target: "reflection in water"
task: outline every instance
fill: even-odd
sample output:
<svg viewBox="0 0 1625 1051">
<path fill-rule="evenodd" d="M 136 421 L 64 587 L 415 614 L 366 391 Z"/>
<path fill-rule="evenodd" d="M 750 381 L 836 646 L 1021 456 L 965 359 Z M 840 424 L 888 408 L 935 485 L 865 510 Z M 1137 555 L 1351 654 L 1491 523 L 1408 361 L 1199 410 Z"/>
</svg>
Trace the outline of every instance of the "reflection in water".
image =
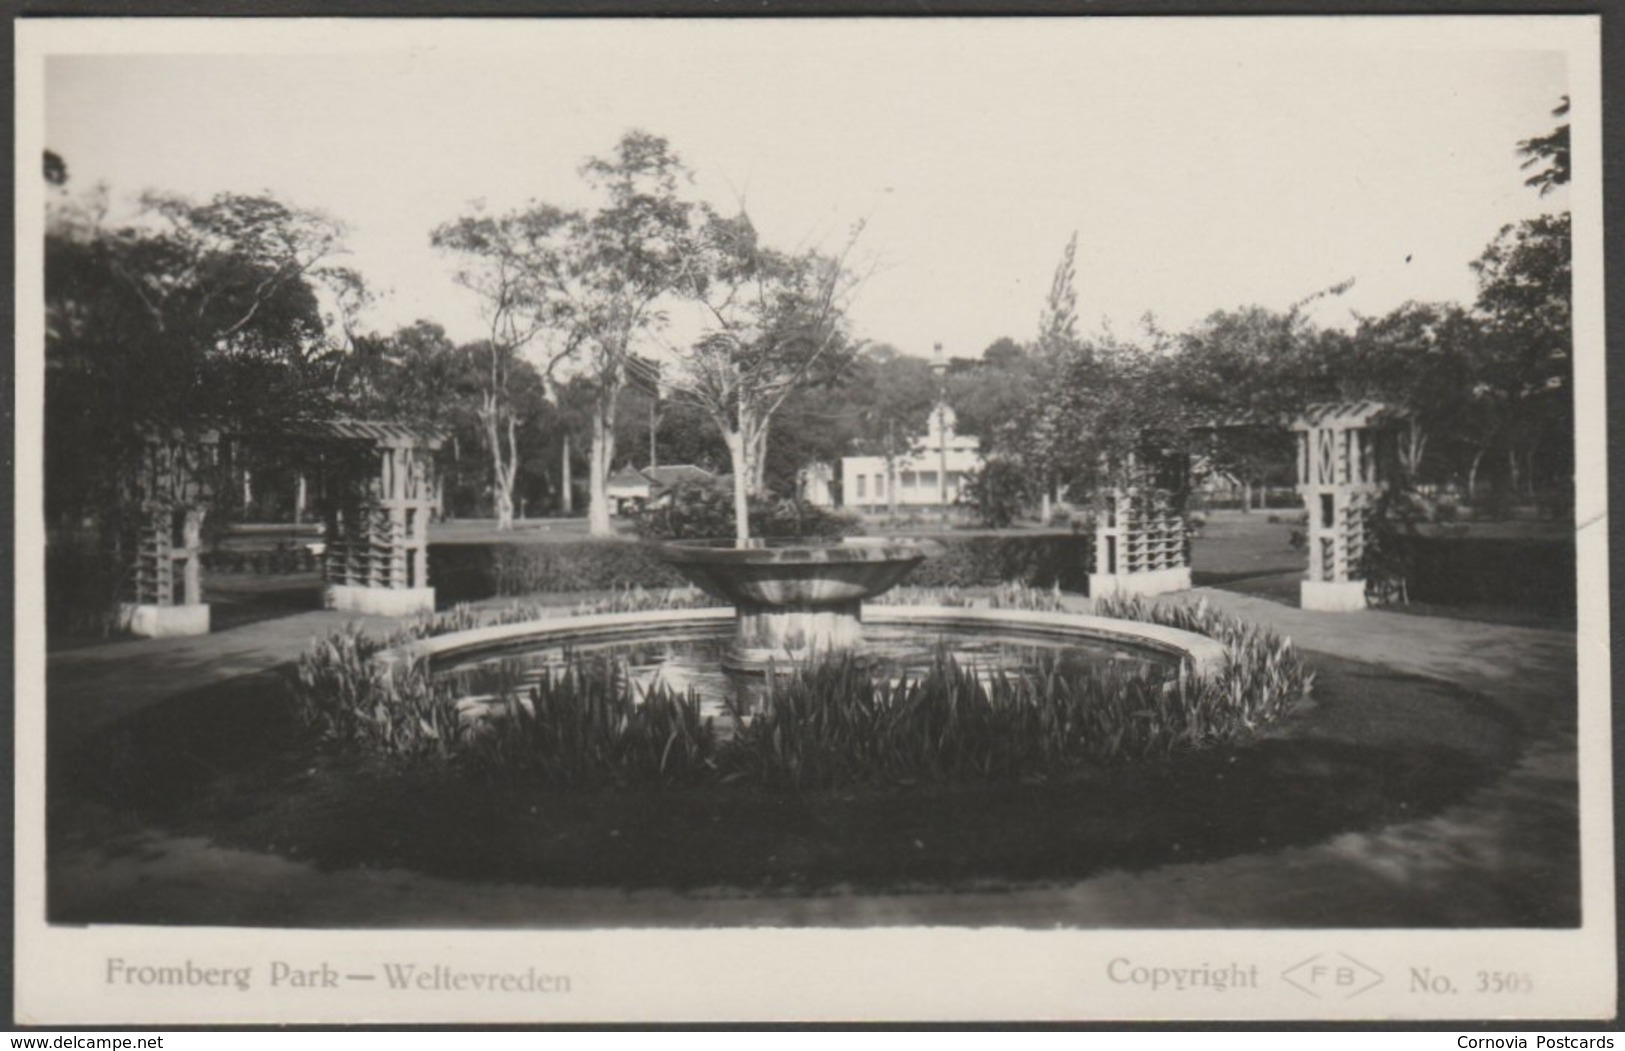
<svg viewBox="0 0 1625 1051">
<path fill-rule="evenodd" d="M 715 718 L 720 726 L 732 722 L 731 711 L 751 712 L 759 707 L 767 686 L 765 674 L 725 670 L 720 662 L 732 639 L 732 625 L 665 632 L 661 638 L 576 646 L 553 645 L 484 653 L 436 670 L 436 680 L 450 683 L 466 710 L 525 696 L 538 681 L 560 676 L 569 665 L 609 680 L 619 689 L 630 683 L 640 694 L 659 684 L 681 696 L 692 692 L 700 702 L 702 717 Z M 866 626 L 863 659 L 876 685 L 923 676 L 940 656 L 950 658 L 962 669 L 974 671 L 984 683 L 998 676 L 1019 676 L 1043 670 L 1070 677 L 1109 667 L 1130 673 L 1174 671 L 1170 659 L 1144 651 L 1132 651 L 1109 643 L 1006 631 L 997 632 L 874 626 Z M 787 661 L 785 672 L 796 666 Z"/>
</svg>

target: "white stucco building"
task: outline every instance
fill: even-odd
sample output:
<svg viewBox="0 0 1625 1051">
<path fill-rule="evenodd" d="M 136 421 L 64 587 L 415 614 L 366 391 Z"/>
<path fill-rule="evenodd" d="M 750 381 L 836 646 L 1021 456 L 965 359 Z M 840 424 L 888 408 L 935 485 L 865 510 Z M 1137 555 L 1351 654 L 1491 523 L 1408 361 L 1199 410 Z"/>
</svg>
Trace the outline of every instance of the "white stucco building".
<svg viewBox="0 0 1625 1051">
<path fill-rule="evenodd" d="M 956 434 L 953 409 L 940 403 L 929 418 L 926 434 L 912 442 L 909 448 L 889 462 L 885 456 L 849 456 L 842 459 L 842 503 L 845 508 L 871 512 L 887 511 L 894 504 L 899 508 L 939 507 L 955 504 L 966 476 L 980 470 L 982 464 L 978 437 Z"/>
</svg>

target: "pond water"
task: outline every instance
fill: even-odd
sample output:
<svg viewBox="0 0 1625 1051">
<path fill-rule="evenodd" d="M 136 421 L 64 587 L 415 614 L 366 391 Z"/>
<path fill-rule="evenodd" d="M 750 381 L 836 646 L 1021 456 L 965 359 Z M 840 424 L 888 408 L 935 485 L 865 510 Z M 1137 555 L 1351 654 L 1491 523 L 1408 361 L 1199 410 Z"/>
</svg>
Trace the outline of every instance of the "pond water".
<svg viewBox="0 0 1625 1051">
<path fill-rule="evenodd" d="M 726 724 L 732 708 L 748 712 L 758 707 L 766 688 L 766 674 L 723 669 L 721 661 L 733 638 L 733 624 L 712 623 L 689 627 L 662 626 L 658 636 L 579 645 L 523 645 L 478 653 L 435 666 L 435 678 L 472 704 L 522 694 L 545 678 L 560 675 L 571 662 L 619 682 L 630 682 L 642 692 L 660 683 L 678 694 L 694 691 L 703 714 Z M 1110 643 L 1039 631 L 965 629 L 867 624 L 861 658 L 876 685 L 925 675 L 939 657 L 948 656 L 962 669 L 974 670 L 981 679 L 1051 672 L 1072 677 L 1107 670 L 1172 677 L 1178 668 L 1172 657 Z"/>
</svg>

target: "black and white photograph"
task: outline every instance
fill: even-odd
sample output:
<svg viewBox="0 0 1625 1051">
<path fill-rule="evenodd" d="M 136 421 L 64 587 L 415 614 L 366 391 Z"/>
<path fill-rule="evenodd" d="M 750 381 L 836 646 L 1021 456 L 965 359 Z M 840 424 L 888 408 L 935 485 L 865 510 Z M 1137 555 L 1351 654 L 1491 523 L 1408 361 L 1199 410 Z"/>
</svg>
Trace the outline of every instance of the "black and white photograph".
<svg viewBox="0 0 1625 1051">
<path fill-rule="evenodd" d="M 1595 15 L 1420 18 L 44 19 L 17 23 L 17 1019 L 41 1023 L 1609 1018 L 1617 1014 L 1608 638 L 1599 45 Z"/>
</svg>

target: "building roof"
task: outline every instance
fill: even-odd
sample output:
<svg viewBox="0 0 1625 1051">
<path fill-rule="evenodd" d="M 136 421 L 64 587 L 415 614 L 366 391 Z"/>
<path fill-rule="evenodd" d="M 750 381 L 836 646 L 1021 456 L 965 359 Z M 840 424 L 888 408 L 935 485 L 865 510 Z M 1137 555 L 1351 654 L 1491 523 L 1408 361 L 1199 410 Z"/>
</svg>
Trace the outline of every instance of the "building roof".
<svg viewBox="0 0 1625 1051">
<path fill-rule="evenodd" d="M 612 474 L 607 480 L 606 484 L 608 488 L 636 490 L 642 492 L 646 492 L 650 486 L 649 480 L 641 470 L 628 466 L 620 469 Z"/>
<path fill-rule="evenodd" d="M 628 466 L 616 471 L 607 481 L 607 487 L 628 494 L 650 495 L 683 483 L 713 481 L 718 477 L 703 468 L 693 465 L 672 465 L 639 469 Z"/>
<path fill-rule="evenodd" d="M 715 480 L 717 476 L 704 468 L 694 465 L 671 465 L 646 468 L 641 473 L 655 486 L 661 488 L 669 488 L 685 482 L 707 482 Z"/>
<path fill-rule="evenodd" d="M 1319 428 L 1353 428 L 1368 427 L 1409 417 L 1409 413 L 1402 408 L 1371 399 L 1308 405 L 1290 428 L 1301 431 Z"/>
<path fill-rule="evenodd" d="M 437 450 L 446 439 L 446 432 L 430 427 L 391 421 L 338 418 L 314 419 L 291 422 L 283 428 L 284 433 L 296 437 L 370 442 L 387 447 L 422 447 Z"/>
</svg>

